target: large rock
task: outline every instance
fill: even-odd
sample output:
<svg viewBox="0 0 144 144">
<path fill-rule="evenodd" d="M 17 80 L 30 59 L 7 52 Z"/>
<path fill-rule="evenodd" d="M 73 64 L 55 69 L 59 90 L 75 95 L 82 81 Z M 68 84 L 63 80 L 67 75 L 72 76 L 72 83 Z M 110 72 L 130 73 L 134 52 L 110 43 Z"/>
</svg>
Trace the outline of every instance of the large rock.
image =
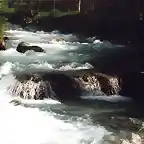
<svg viewBox="0 0 144 144">
<path fill-rule="evenodd" d="M 6 49 L 3 43 L 0 43 L 0 51 L 6 50 Z"/>
<path fill-rule="evenodd" d="M 79 88 L 78 89 L 75 81 L 74 81 L 69 77 L 63 74 L 46 73 L 40 72 L 42 73 L 23 74 L 20 74 L 16 75 L 16 81 L 9 89 L 11 93 L 22 98 L 27 99 L 43 99 L 47 98 L 56 99 L 60 101 L 76 99 L 80 97 L 81 91 Z"/>
<path fill-rule="evenodd" d="M 77 82 L 81 89 L 82 89 L 86 92 L 90 92 L 94 94 L 95 94 L 96 91 L 101 91 L 107 95 L 111 95 L 118 94 L 120 90 L 119 83 L 119 78 L 115 76 L 111 76 L 99 73 L 93 72 L 93 71 L 91 72 L 86 72 L 74 77 L 74 80 Z"/>
<path fill-rule="evenodd" d="M 58 72 L 37 72 L 29 74 L 23 74 L 25 73 L 19 74 L 15 74 L 16 78 L 16 80 L 13 85 L 9 87 L 9 90 L 13 95 L 18 96 L 25 99 L 40 99 L 49 98 L 56 99 L 61 101 L 68 100 L 74 100 L 79 99 L 83 92 L 90 92 L 101 91 L 108 95 L 117 94 L 118 94 L 120 90 L 119 83 L 118 79 L 115 77 L 111 77 L 106 75 L 88 71 L 86 70 L 80 70 L 78 71 Z"/>
<path fill-rule="evenodd" d="M 28 44 L 30 43 L 22 42 L 17 46 L 17 49 L 16 50 L 21 53 L 24 53 L 29 50 L 32 50 L 36 52 L 45 52 L 41 47 L 37 46 L 32 46 Z"/>
</svg>

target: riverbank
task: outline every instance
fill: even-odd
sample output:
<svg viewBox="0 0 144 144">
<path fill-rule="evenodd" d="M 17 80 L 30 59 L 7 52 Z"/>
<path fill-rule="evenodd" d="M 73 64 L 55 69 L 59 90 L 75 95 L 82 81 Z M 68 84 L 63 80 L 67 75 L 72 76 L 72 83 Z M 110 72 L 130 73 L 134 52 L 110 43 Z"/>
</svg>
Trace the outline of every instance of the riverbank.
<svg viewBox="0 0 144 144">
<path fill-rule="evenodd" d="M 132 19 L 128 19 L 128 20 L 120 18 L 112 19 L 110 15 L 104 16 L 104 14 L 98 14 L 94 13 L 89 15 L 78 13 L 69 13 L 56 16 L 55 15 L 41 16 L 36 17 L 31 23 L 27 24 L 25 24 L 23 20 L 25 13 L 21 12 L 16 12 L 9 15 L 8 16 L 8 21 L 14 24 L 19 24 L 23 26 L 23 27 L 30 26 L 36 26 L 39 30 L 43 30 L 49 32 L 54 30 L 58 30 L 64 33 L 78 33 L 82 35 L 89 36 L 96 36 L 100 38 L 102 40 L 107 40 L 111 41 L 115 43 L 126 44 L 129 42 L 137 44 L 142 43 L 144 35 L 143 31 L 144 25 L 144 21 L 137 18 Z"/>
</svg>

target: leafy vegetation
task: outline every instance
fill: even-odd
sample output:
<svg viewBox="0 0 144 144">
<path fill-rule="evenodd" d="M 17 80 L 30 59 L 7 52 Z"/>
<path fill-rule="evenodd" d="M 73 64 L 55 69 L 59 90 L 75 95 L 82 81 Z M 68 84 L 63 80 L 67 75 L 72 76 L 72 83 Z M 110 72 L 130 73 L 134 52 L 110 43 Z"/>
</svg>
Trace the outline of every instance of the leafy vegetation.
<svg viewBox="0 0 144 144">
<path fill-rule="evenodd" d="M 5 12 L 3 13 L 8 12 L 14 12 L 14 8 L 8 8 L 8 0 L 0 0 L 0 13 L 1 13 Z M 4 32 L 7 28 L 7 24 L 6 20 L 4 16 L 0 16 L 0 40 L 1 40 L 4 34 Z"/>
<path fill-rule="evenodd" d="M 59 17 L 67 15 L 76 14 L 78 13 L 78 11 L 74 11 L 62 12 L 58 10 L 54 10 L 56 11 L 53 10 L 52 11 L 46 12 L 40 11 L 39 14 L 41 16 L 46 16 L 55 17 Z"/>
<path fill-rule="evenodd" d="M 9 8 L 8 5 L 8 0 L 0 0 L 0 11 L 7 12 L 14 12 L 14 8 Z"/>
<path fill-rule="evenodd" d="M 0 42 L 4 34 L 5 26 L 4 27 L 5 22 L 5 18 L 4 17 L 0 17 Z"/>
</svg>

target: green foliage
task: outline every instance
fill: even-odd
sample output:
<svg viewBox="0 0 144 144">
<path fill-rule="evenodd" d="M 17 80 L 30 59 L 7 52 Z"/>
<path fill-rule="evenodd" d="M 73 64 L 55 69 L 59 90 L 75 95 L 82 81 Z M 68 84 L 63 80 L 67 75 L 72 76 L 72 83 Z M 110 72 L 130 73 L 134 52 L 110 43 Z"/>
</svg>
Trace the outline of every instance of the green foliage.
<svg viewBox="0 0 144 144">
<path fill-rule="evenodd" d="M 3 37 L 4 33 L 4 32 L 7 28 L 7 24 L 6 19 L 4 16 L 0 16 L 0 39 Z M 0 0 L 0 11 L 3 12 L 13 12 L 14 10 L 15 9 L 8 8 L 8 0 Z"/>
<path fill-rule="evenodd" d="M 8 0 L 0 0 L 0 11 L 9 12 L 13 12 L 14 10 L 14 8 L 8 8 Z"/>
<path fill-rule="evenodd" d="M 72 11 L 68 12 L 70 11 L 66 12 L 62 12 L 58 10 L 51 10 L 53 11 L 43 12 L 42 11 L 38 13 L 40 14 L 38 15 L 43 16 L 56 17 L 61 17 L 62 16 L 76 14 L 80 12 L 76 11 Z"/>
<path fill-rule="evenodd" d="M 3 37 L 5 28 L 5 18 L 4 17 L 0 17 L 0 39 Z"/>
</svg>

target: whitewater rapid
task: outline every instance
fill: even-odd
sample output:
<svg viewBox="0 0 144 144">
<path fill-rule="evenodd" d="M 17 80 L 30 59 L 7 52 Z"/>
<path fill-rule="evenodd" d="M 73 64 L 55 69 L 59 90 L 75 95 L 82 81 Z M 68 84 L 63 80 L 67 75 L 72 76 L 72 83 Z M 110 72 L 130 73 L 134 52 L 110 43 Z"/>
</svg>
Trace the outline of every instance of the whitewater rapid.
<svg viewBox="0 0 144 144">
<path fill-rule="evenodd" d="M 53 100 L 33 101 L 35 100 L 22 100 L 18 98 L 15 98 L 8 94 L 7 89 L 10 84 L 14 82 L 14 77 L 12 73 L 16 71 L 31 70 L 42 69 L 47 70 L 51 70 L 55 69 L 59 70 L 78 69 L 88 69 L 94 67 L 87 62 L 86 61 L 94 56 L 92 54 L 94 50 L 100 51 L 98 50 L 105 47 L 110 48 L 114 47 L 109 41 L 103 42 L 95 38 L 87 38 L 83 40 L 87 42 L 79 42 L 80 40 L 75 36 L 71 34 L 66 35 L 62 34 L 57 31 L 54 31 L 50 33 L 46 33 L 42 31 L 36 32 L 35 33 L 31 32 L 24 31 L 22 29 L 18 30 L 9 30 L 4 33 L 12 38 L 6 43 L 7 47 L 7 51 L 0 51 L 0 61 L 1 65 L 0 70 L 0 133 L 0 143 L 3 144 L 103 144 L 103 137 L 112 133 L 99 124 L 93 124 L 92 120 L 90 116 L 96 109 L 89 107 L 69 105 L 69 106 Z M 46 54 L 31 52 L 27 52 L 24 54 L 18 53 L 16 50 L 17 45 L 22 41 L 30 42 L 33 45 L 39 46 L 46 50 Z M 64 40 L 58 42 L 56 39 L 62 37 Z"/>
</svg>

